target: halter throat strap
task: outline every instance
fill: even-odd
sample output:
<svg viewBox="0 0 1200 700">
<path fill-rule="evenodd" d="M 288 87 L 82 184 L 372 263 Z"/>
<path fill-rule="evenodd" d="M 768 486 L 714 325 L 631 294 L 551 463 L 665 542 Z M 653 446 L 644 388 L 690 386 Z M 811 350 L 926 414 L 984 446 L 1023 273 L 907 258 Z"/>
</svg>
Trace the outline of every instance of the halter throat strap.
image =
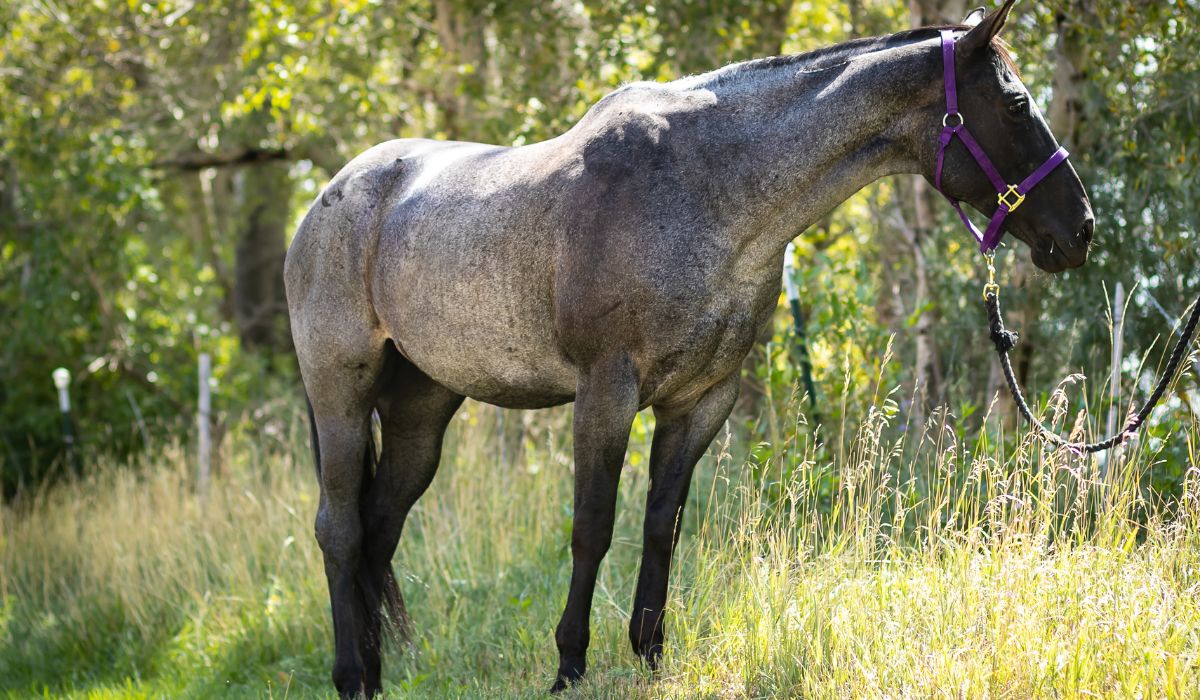
<svg viewBox="0 0 1200 700">
<path fill-rule="evenodd" d="M 1021 205 L 1029 191 L 1066 160 L 1069 154 L 1065 148 L 1060 147 L 1032 173 L 1016 185 L 1008 185 L 966 126 L 964 117 L 958 110 L 955 65 L 955 41 L 954 30 L 940 30 L 946 102 L 946 112 L 943 118 L 943 128 L 939 136 L 935 175 L 935 186 L 956 210 L 964 225 L 978 241 L 982 252 L 989 253 L 997 247 L 1003 235 L 1003 225 L 1007 216 Z M 942 186 L 942 175 L 946 149 L 957 135 L 997 192 L 997 207 L 984 232 L 980 232 L 963 210 L 960 201 L 945 192 Z"/>
</svg>

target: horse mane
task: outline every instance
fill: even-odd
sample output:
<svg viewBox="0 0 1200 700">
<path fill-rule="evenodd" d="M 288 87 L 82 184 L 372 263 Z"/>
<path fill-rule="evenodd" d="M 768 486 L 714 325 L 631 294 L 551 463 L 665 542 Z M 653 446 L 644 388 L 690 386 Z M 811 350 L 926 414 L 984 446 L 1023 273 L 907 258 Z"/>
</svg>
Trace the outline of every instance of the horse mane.
<svg viewBox="0 0 1200 700">
<path fill-rule="evenodd" d="M 947 29 L 966 31 L 969 26 L 952 24 L 927 26 L 874 37 L 858 38 L 803 53 L 768 57 L 731 64 L 716 70 L 680 79 L 677 83 L 686 83 L 686 87 L 714 87 L 724 85 L 758 71 L 796 65 L 803 72 L 816 72 L 840 65 L 854 57 L 876 50 L 936 38 L 940 30 Z M 1019 76 L 1019 71 L 1007 43 L 997 35 L 991 42 L 993 48 L 1007 67 Z"/>
</svg>

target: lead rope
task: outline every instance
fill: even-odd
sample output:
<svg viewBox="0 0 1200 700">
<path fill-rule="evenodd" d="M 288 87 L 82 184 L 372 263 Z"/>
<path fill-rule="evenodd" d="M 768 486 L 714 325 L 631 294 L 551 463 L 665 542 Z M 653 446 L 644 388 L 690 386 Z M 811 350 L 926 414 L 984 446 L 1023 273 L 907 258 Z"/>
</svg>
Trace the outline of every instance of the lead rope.
<svg viewBox="0 0 1200 700">
<path fill-rule="evenodd" d="M 1175 376 L 1189 348 L 1200 318 L 1200 297 L 1194 302 L 1190 317 L 1169 359 L 1166 369 L 1152 393 L 1139 411 L 1120 432 L 1100 442 L 1090 443 L 1072 443 L 1053 432 L 1034 417 L 1019 387 L 1012 368 L 1008 352 L 1019 342 L 1017 334 L 1005 329 L 999 305 L 999 287 L 995 281 L 994 252 L 986 255 L 989 279 L 983 290 L 990 326 L 990 337 L 996 348 L 1009 390 L 1022 416 L 1047 441 L 1057 447 L 1064 447 L 1076 452 L 1093 453 L 1109 450 L 1121 444 L 1139 429 L 1162 398 Z"/>
</svg>

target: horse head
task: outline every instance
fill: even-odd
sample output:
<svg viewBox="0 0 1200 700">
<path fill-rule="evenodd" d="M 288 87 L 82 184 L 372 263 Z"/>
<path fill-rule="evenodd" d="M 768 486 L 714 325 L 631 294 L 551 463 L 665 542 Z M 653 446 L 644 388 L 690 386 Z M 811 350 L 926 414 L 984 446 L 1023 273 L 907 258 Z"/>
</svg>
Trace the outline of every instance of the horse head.
<svg viewBox="0 0 1200 700">
<path fill-rule="evenodd" d="M 966 140 L 946 146 L 940 181 L 942 192 L 952 199 L 965 201 L 980 212 L 993 218 L 1002 205 L 1007 211 L 1000 214 L 1007 230 L 1030 246 L 1032 260 L 1039 268 L 1053 273 L 1084 264 L 1094 229 L 1094 216 L 1085 188 L 1069 162 L 1054 163 L 1047 160 L 1059 148 L 1047 122 L 1019 77 L 1016 67 L 1003 44 L 996 40 L 1015 0 L 1007 0 L 1002 7 L 985 16 L 955 39 L 953 46 L 954 78 L 957 95 L 957 113 L 939 99 L 938 111 L 947 106 L 943 124 L 961 123 L 969 132 Z M 996 175 L 1005 183 L 1019 183 L 1049 164 L 1049 172 L 1025 192 L 1000 193 Z M 985 154 L 982 160 L 967 145 L 971 135 Z M 984 161 L 990 160 L 995 170 L 989 175 Z"/>
</svg>

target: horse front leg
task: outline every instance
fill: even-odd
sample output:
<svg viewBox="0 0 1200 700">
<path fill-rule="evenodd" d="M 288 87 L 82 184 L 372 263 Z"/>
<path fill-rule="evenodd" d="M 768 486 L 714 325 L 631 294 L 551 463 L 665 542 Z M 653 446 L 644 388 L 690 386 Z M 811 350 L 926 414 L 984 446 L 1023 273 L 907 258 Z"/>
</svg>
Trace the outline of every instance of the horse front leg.
<svg viewBox="0 0 1200 700">
<path fill-rule="evenodd" d="M 583 676 L 586 670 L 586 655 L 590 634 L 590 610 L 599 566 L 611 543 L 618 484 L 632 422 L 638 408 L 637 376 L 631 360 L 623 354 L 597 363 L 578 382 L 573 422 L 575 467 L 574 516 L 571 544 L 573 567 L 567 602 L 555 635 L 560 660 L 556 680 L 550 692 L 560 691 Z"/>
<path fill-rule="evenodd" d="M 651 451 L 650 470 L 651 479 L 644 522 L 644 546 L 629 631 L 629 637 L 634 651 L 654 670 L 661 656 L 664 638 L 664 612 L 672 554 L 678 540 L 682 515 L 695 466 L 731 412 L 738 390 L 738 376 L 734 374 L 714 386 L 690 410 L 678 411 L 655 407 L 656 424 Z"/>
</svg>

